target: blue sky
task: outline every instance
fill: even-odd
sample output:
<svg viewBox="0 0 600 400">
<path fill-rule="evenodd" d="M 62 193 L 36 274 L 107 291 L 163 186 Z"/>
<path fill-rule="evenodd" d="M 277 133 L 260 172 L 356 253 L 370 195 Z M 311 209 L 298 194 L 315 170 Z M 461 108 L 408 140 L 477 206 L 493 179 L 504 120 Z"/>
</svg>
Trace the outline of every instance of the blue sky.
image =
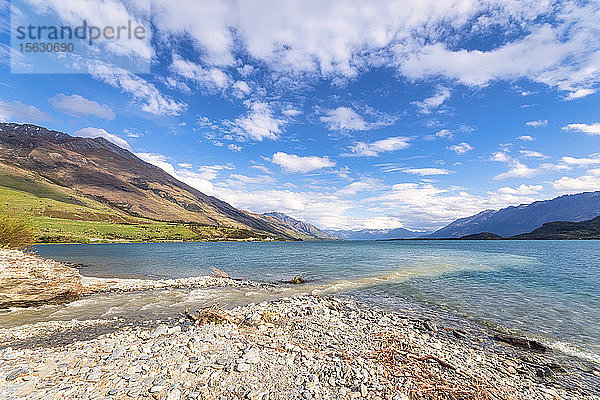
<svg viewBox="0 0 600 400">
<path fill-rule="evenodd" d="M 513 1 L 434 1 L 414 0 L 369 2 L 344 0 L 318 1 L 178 1 L 156 0 L 151 4 L 153 39 L 126 49 L 127 55 L 152 54 L 151 73 L 137 74 L 110 63 L 101 55 L 114 50 L 107 44 L 98 55 L 76 60 L 80 74 L 13 74 L 9 64 L 27 61 L 10 49 L 10 5 L 3 1 L 1 8 L 0 121 L 34 123 L 79 136 L 104 136 L 204 192 L 254 212 L 280 211 L 325 228 L 388 228 L 431 229 L 482 210 L 526 203 L 567 193 L 600 190 L 600 6 L 597 2 Z M 62 22 L 119 20 L 135 14 L 138 1 L 96 0 L 25 0 L 33 10 Z"/>
</svg>

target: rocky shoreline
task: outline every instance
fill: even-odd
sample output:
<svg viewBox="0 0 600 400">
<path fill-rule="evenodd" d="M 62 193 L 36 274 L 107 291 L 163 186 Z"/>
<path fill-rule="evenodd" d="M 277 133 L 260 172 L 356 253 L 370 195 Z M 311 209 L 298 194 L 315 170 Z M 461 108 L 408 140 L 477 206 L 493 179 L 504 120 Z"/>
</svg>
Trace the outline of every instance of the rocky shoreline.
<svg viewBox="0 0 600 400">
<path fill-rule="evenodd" d="M 600 369 L 595 366 L 562 366 L 552 354 L 520 348 L 495 340 L 490 332 L 464 325 L 459 327 L 384 309 L 348 298 L 302 294 L 272 301 L 246 305 L 227 310 L 216 308 L 174 314 L 168 319 L 133 320 L 121 318 L 39 322 L 0 330 L 0 399 L 152 399 L 171 400 L 196 399 L 420 399 L 600 399 Z M 148 296 L 164 288 L 233 287 L 256 287 L 269 285 L 220 277 L 204 277 L 164 280 L 81 278 L 77 279 L 78 296 L 90 296 L 105 292 L 148 291 Z M 37 261 L 44 268 L 63 268 L 67 266 L 24 254 L 29 269 Z"/>
<path fill-rule="evenodd" d="M 65 399 L 145 398 L 152 399 L 351 399 L 358 398 L 381 399 L 596 399 L 591 389 L 566 391 L 550 380 L 545 380 L 528 364 L 517 358 L 489 352 L 453 337 L 429 322 L 411 319 L 398 313 L 372 309 L 349 299 L 303 295 L 295 297 L 235 308 L 227 312 L 232 320 L 198 325 L 182 315 L 167 321 L 150 321 L 146 324 L 124 325 L 115 331 L 85 340 L 78 340 L 58 346 L 6 346 L 20 340 L 59 334 L 70 329 L 88 329 L 115 321 L 75 321 L 56 323 L 45 323 L 0 330 L 0 388 L 0 399 Z"/>
<path fill-rule="evenodd" d="M 82 276 L 74 265 L 70 265 L 42 258 L 33 253 L 24 252 L 19 250 L 12 250 L 0 249 L 0 309 L 12 307 L 28 307 L 46 304 L 56 304 L 72 301 L 84 296 L 88 296 L 96 293 L 145 291 L 149 290 L 171 288 L 184 288 L 188 289 L 214 287 L 262 287 L 266 284 L 217 276 L 205 276 L 174 279 L 130 279 L 90 277 Z"/>
</svg>

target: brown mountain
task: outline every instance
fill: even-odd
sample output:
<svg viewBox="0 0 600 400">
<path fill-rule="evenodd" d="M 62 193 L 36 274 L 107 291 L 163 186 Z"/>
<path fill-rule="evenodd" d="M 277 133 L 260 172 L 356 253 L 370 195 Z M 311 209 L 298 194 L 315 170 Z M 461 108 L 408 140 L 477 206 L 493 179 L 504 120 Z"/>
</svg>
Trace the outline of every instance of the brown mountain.
<svg viewBox="0 0 600 400">
<path fill-rule="evenodd" d="M 312 238 L 323 240 L 341 240 L 340 238 L 334 235 L 325 232 L 313 225 L 309 223 L 302 221 L 297 220 L 283 213 L 277 212 L 272 212 L 268 213 L 264 213 L 263 216 L 270 217 L 274 219 L 278 220 L 300 232 L 301 232 Z"/>
<path fill-rule="evenodd" d="M 63 187 L 77 195 L 66 196 L 66 202 L 81 203 L 76 196 L 81 196 L 107 206 L 121 215 L 145 218 L 158 221 L 193 223 L 203 225 L 244 229 L 272 237 L 289 238 L 307 238 L 307 236 L 282 222 L 237 209 L 225 202 L 201 192 L 178 180 L 161 169 L 143 161 L 130 152 L 102 138 L 80 138 L 28 124 L 0 123 L 0 186 L 32 192 L 42 184 Z"/>
</svg>

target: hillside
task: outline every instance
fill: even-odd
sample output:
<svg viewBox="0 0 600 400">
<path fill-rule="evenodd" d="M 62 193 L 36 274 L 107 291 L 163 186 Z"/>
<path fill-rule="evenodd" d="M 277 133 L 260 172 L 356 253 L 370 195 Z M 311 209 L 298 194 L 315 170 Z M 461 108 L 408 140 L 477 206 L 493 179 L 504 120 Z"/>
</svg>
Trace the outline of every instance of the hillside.
<svg viewBox="0 0 600 400">
<path fill-rule="evenodd" d="M 600 239 L 600 216 L 590 220 L 578 222 L 562 222 L 562 221 L 547 223 L 529 233 L 517 235 L 510 238 L 511 239 L 528 240 L 573 240 L 596 239 Z"/>
<path fill-rule="evenodd" d="M 482 233 L 474 234 L 467 235 L 459 238 L 461 240 L 500 240 L 505 239 L 501 236 L 497 235 L 493 233 L 485 232 Z"/>
<path fill-rule="evenodd" d="M 270 217 L 280 221 L 285 224 L 306 235 L 311 238 L 321 240 L 339 240 L 340 238 L 334 235 L 329 234 L 325 232 L 313 225 L 306 222 L 300 221 L 293 218 L 285 214 L 278 212 L 273 212 L 269 213 L 264 213 L 263 216 Z"/>
<path fill-rule="evenodd" d="M 337 236 L 346 240 L 378 240 L 401 239 L 406 239 L 417 238 L 428 234 L 431 232 L 425 232 L 413 231 L 402 228 L 397 228 L 393 229 L 370 229 L 352 230 L 326 231 L 329 233 Z"/>
<path fill-rule="evenodd" d="M 238 238 L 251 238 L 295 239 L 303 236 L 293 228 L 281 223 L 275 223 L 259 215 L 239 210 L 216 198 L 205 194 L 176 179 L 161 169 L 141 160 L 133 154 L 101 138 L 79 138 L 33 125 L 1 123 L 0 128 L 0 195 L 13 200 L 3 201 L 36 219 L 51 219 L 42 224 L 37 220 L 40 226 L 59 225 L 53 236 L 79 236 L 73 234 L 73 224 L 91 223 L 116 225 L 121 224 L 128 228 L 147 225 L 159 231 L 169 231 L 157 235 L 159 241 L 164 236 L 172 236 L 173 227 L 178 226 L 180 231 L 175 237 L 190 240 L 199 236 L 205 239 Z M 99 233 L 92 229 L 88 236 Z"/>
<path fill-rule="evenodd" d="M 472 234 L 483 232 L 493 233 L 505 237 L 530 232 L 546 223 L 556 221 L 570 221 L 577 222 L 592 219 L 600 214 L 600 191 L 569 195 L 565 195 L 551 200 L 539 201 L 514 207 L 508 207 L 497 211 L 487 210 L 469 217 L 457 220 L 430 235 L 431 238 L 458 238 Z"/>
</svg>

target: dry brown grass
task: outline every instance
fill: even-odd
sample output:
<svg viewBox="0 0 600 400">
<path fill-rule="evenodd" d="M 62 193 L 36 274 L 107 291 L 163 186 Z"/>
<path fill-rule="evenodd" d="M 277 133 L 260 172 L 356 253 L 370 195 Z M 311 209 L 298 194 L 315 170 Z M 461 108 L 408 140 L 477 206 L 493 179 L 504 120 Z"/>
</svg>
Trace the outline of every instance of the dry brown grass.
<svg viewBox="0 0 600 400">
<path fill-rule="evenodd" d="M 422 346 L 413 343 L 411 339 L 392 333 L 382 333 L 377 336 L 376 340 L 378 344 L 374 357 L 376 362 L 382 365 L 391 384 L 398 390 L 405 393 L 410 399 L 429 400 L 504 400 L 522 398 L 512 389 L 503 387 L 500 382 L 491 382 L 488 377 L 479 376 L 472 372 L 463 370 L 450 362 L 430 354 L 424 354 Z"/>
<path fill-rule="evenodd" d="M 270 323 L 274 323 L 280 320 L 281 318 L 280 314 L 275 312 L 271 310 L 265 310 L 262 315 L 261 319 L 265 322 Z"/>
<path fill-rule="evenodd" d="M 27 217 L 10 210 L 5 205 L 0 205 L 0 248 L 21 249 L 25 249 L 33 245 L 35 238 L 31 224 L 30 219 Z"/>
</svg>

